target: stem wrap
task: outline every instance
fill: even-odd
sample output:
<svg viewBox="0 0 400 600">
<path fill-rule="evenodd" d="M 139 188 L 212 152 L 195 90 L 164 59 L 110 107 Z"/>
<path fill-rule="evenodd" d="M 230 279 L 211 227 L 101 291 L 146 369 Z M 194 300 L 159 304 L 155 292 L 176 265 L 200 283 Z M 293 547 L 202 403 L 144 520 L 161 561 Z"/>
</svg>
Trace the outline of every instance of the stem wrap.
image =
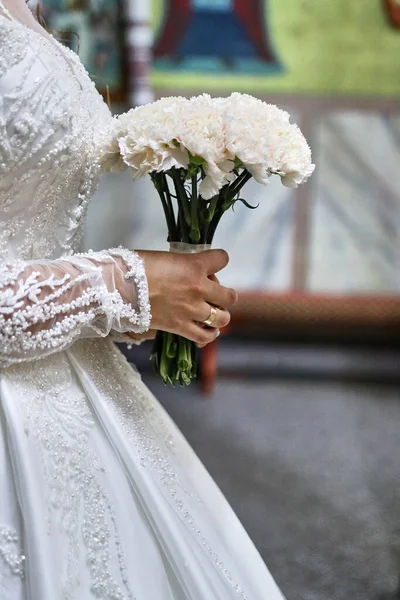
<svg viewBox="0 0 400 600">
<path fill-rule="evenodd" d="M 169 247 L 169 251 L 174 253 L 187 254 L 194 254 L 209 250 L 211 249 L 211 244 L 192 244 L 184 242 L 170 242 Z"/>
</svg>

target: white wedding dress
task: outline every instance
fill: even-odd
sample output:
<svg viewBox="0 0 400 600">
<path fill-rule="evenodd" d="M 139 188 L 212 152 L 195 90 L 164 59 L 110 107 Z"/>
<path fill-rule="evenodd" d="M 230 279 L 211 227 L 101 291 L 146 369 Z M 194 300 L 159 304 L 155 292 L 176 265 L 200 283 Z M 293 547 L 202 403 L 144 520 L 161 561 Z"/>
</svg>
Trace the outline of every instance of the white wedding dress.
<svg viewBox="0 0 400 600">
<path fill-rule="evenodd" d="M 0 600 L 233 600 L 278 600 L 282 597 L 261 558 L 216 485 L 163 409 L 112 342 L 112 335 L 146 331 L 150 322 L 147 283 L 142 263 L 136 253 L 120 249 L 98 253 L 76 254 L 84 212 L 101 174 L 95 159 L 95 136 L 110 123 L 111 115 L 75 54 L 54 40 L 14 20 L 0 2 L 0 503 Z"/>
</svg>

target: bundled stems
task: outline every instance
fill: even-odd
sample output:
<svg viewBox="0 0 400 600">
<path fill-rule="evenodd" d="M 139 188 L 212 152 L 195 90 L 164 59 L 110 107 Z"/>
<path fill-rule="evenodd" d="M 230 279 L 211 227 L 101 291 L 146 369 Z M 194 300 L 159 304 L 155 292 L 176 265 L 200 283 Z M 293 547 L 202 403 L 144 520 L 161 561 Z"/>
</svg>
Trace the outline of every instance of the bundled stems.
<svg viewBox="0 0 400 600">
<path fill-rule="evenodd" d="M 239 200 L 240 191 L 252 175 L 245 169 L 241 172 L 237 171 L 237 177 L 234 182 L 225 185 L 218 194 L 208 201 L 204 200 L 199 194 L 198 183 L 205 175 L 201 165 L 189 167 L 190 192 L 186 190 L 185 183 L 188 174 L 186 170 L 173 168 L 166 173 L 152 173 L 151 178 L 161 200 L 168 227 L 168 241 L 173 242 L 183 242 L 191 244 L 212 243 L 215 232 L 223 214 Z M 175 334 L 158 331 L 154 342 L 151 358 L 155 369 L 165 383 L 187 385 L 197 376 L 197 359 L 198 349 L 194 343 Z M 173 196 L 169 187 L 167 176 L 171 179 L 174 185 L 177 203 L 177 211 L 174 210 Z"/>
</svg>

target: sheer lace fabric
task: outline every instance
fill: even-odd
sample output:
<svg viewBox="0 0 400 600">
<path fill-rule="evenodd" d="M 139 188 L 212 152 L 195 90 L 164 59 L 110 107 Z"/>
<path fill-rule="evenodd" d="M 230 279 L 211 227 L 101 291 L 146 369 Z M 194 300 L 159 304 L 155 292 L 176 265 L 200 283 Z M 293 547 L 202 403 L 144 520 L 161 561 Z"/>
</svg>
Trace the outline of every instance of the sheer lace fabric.
<svg viewBox="0 0 400 600">
<path fill-rule="evenodd" d="M 106 336 L 112 331 L 122 333 L 130 331 L 140 333 L 148 329 L 150 324 L 147 285 L 142 261 L 136 253 L 116 249 L 108 252 L 76 255 L 67 260 L 24 262 L 7 263 L 0 267 L 0 367 L 30 359 L 36 359 L 68 346 L 79 337 Z"/>
</svg>

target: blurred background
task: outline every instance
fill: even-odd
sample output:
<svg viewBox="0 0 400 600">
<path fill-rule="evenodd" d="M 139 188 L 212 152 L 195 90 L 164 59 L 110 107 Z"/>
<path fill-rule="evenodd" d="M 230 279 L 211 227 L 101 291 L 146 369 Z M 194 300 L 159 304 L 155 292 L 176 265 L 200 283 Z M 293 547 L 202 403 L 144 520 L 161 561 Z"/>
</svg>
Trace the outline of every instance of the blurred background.
<svg viewBox="0 0 400 600">
<path fill-rule="evenodd" d="M 302 129 L 312 148 L 316 171 L 308 184 L 294 191 L 283 187 L 277 179 L 264 189 L 251 181 L 244 190 L 246 199 L 260 206 L 255 212 L 241 207 L 223 219 L 214 245 L 226 248 L 232 259 L 221 280 L 241 292 L 231 325 L 218 344 L 203 351 L 200 381 L 189 389 L 169 390 L 153 378 L 148 360 L 149 344 L 125 352 L 181 428 L 238 513 L 288 600 L 387 600 L 400 598 L 400 344 L 400 0 L 70 0 L 45 0 L 41 11 L 49 27 L 77 52 L 115 113 L 164 95 L 191 95 L 206 92 L 219 96 L 242 90 L 287 109 Z M 128 174 L 106 176 L 90 208 L 84 246 L 97 249 L 121 244 L 131 248 L 166 249 L 166 229 L 161 206 L 149 180 L 132 182 Z"/>
</svg>

